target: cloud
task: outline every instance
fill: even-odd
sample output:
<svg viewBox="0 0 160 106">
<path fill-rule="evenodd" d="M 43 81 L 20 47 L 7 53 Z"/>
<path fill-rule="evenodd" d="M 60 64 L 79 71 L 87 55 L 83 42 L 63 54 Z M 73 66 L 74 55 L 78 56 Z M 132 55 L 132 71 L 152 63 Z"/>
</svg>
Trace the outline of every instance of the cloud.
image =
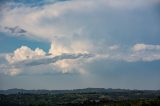
<svg viewBox="0 0 160 106">
<path fill-rule="evenodd" d="M 96 59 L 104 59 L 107 61 L 124 61 L 128 62 L 147 61 L 152 61 L 159 60 L 159 45 L 144 44 L 147 42 L 157 42 L 154 44 L 157 44 L 159 36 L 157 36 L 159 31 L 159 18 L 156 16 L 158 15 L 153 7 L 159 3 L 159 0 L 116 0 L 71 0 L 67 2 L 60 2 L 34 6 L 30 6 L 23 4 L 19 4 L 15 3 L 11 5 L 6 5 L 1 8 L 0 17 L 0 26 L 4 28 L 0 32 L 4 32 L 7 30 L 11 32 L 9 35 L 25 34 L 26 37 L 31 38 L 35 40 L 42 40 L 46 42 L 53 42 L 50 49 L 48 53 L 38 48 L 33 50 L 26 46 L 22 46 L 13 52 L 8 54 L 7 59 L 10 64 L 25 66 L 34 66 L 53 63 L 55 61 L 55 63 L 50 65 L 52 67 L 57 70 L 64 73 L 71 72 L 70 70 L 77 70 L 78 68 L 81 70 L 85 70 L 84 65 L 88 61 Z M 94 54 L 94 58 L 90 58 L 84 57 L 91 53 Z M 87 58 L 86 62 L 82 62 L 81 58 Z M 56 61 L 57 59 L 61 58 L 62 55 L 63 59 Z M 53 55 L 53 57 L 47 56 L 49 55 Z M 17 71 L 15 72 L 21 73 L 21 71 Z M 144 42 L 140 45 L 139 42 Z M 82 65 L 78 64 L 82 63 Z"/>
<path fill-rule="evenodd" d="M 156 50 L 160 50 L 160 45 L 156 45 L 146 44 L 135 44 L 132 48 L 132 50 L 136 52 L 140 51 L 153 50 L 153 51 Z"/>
<path fill-rule="evenodd" d="M 115 50 L 119 49 L 119 46 L 117 45 L 113 45 L 108 48 L 111 50 Z"/>
<path fill-rule="evenodd" d="M 7 74 L 8 75 L 12 75 L 12 76 L 24 73 L 53 73 L 49 70 L 54 70 L 53 72 L 68 73 L 74 73 L 74 72 L 83 74 L 89 72 L 85 67 L 85 66 L 90 65 L 95 61 L 99 60 L 111 61 L 115 61 L 136 62 L 141 61 L 145 62 L 158 61 L 160 60 L 160 45 L 143 44 L 139 44 L 139 43 L 134 45 L 129 48 L 124 48 L 119 45 L 115 45 L 111 46 L 108 47 L 108 51 L 103 53 L 97 54 L 99 53 L 89 53 L 85 52 L 79 53 L 68 51 L 63 50 L 57 53 L 55 51 L 59 49 L 55 49 L 53 48 L 55 47 L 52 42 L 51 46 L 51 50 L 50 48 L 49 53 L 44 52 L 41 48 L 37 48 L 33 50 L 26 46 L 20 46 L 22 47 L 16 49 L 13 53 L 10 53 L 6 55 L 6 59 L 9 63 L 3 63 L 0 65 L 1 69 L 1 73 Z M 5 59 L 3 58 L 4 54 L 3 53 L 0 57 L 0 59 Z M 34 70 L 33 72 L 29 71 L 30 72 L 24 71 L 28 69 L 29 70 Z M 46 65 L 46 67 L 43 72 L 41 68 L 45 67 Z M 50 52 L 52 49 L 52 53 Z"/>
<path fill-rule="evenodd" d="M 108 51 L 105 52 L 100 54 L 95 54 L 97 55 L 93 58 L 93 61 L 98 60 L 115 61 L 133 62 L 146 62 L 159 61 L 160 59 L 160 45 L 156 45 L 148 44 L 136 43 L 138 44 L 134 44 L 134 45 L 127 48 L 125 46 L 125 48 L 121 46 L 115 45 L 108 47 Z"/>
<path fill-rule="evenodd" d="M 56 61 L 60 61 L 65 59 L 69 59 L 73 60 L 71 59 L 86 58 L 93 57 L 93 55 L 89 54 L 84 54 L 78 53 L 80 54 L 62 54 L 58 56 L 53 56 L 55 57 L 51 56 L 47 56 L 42 58 L 33 59 L 29 59 L 14 63 L 15 64 L 10 64 L 13 65 L 16 67 L 23 67 L 24 66 L 25 67 L 30 66 L 28 67 L 39 65 L 43 65 L 58 62 Z"/>
<path fill-rule="evenodd" d="M 24 31 L 26 30 L 20 28 L 19 26 L 14 26 L 16 27 L 11 28 L 13 27 L 5 27 L 3 28 L 14 34 L 15 33 L 26 33 L 28 31 Z"/>
<path fill-rule="evenodd" d="M 82 72 L 82 68 L 81 67 L 81 71 L 77 68 L 79 68 L 78 65 L 74 66 L 78 61 L 81 61 L 83 59 L 87 59 L 93 57 L 94 57 L 94 55 L 89 53 L 76 53 L 61 51 L 60 54 L 49 54 L 42 50 L 43 49 L 37 48 L 34 50 L 26 46 L 21 46 L 21 47 L 16 49 L 13 53 L 8 53 L 5 55 L 0 56 L 0 59 L 2 59 L 2 57 L 6 56 L 6 58 L 5 58 L 8 63 L 4 63 L 0 64 L 1 69 L 1 73 L 2 73 L 13 76 L 16 75 L 24 73 L 27 73 L 24 71 L 28 69 L 32 70 L 34 69 L 36 70 L 34 67 L 36 66 L 40 67 L 43 66 L 47 65 L 45 66 L 53 67 L 54 69 L 54 71 L 58 71 L 62 73 L 68 73 L 73 72 L 73 70 L 72 68 L 74 67 L 74 71 L 80 72 Z M 44 72 L 45 73 L 47 73 L 48 68 L 46 68 Z M 66 66 L 68 67 L 64 67 L 64 64 L 68 65 Z M 51 47 L 53 50 L 53 43 Z M 56 52 L 56 48 L 55 50 L 52 52 Z M 34 68 L 32 69 L 31 67 L 33 67 Z M 43 70 L 41 69 L 37 69 L 40 70 Z M 39 73 L 39 71 L 36 72 Z M 28 72 L 31 73 L 33 72 Z M 73 64 L 70 64 L 71 63 Z M 53 65 L 50 65 L 51 64 Z M 41 71 L 40 72 L 41 74 Z"/>
<path fill-rule="evenodd" d="M 128 52 L 124 53 L 126 52 L 120 52 L 120 54 L 114 57 L 115 56 L 112 56 L 116 59 L 117 57 L 117 59 L 129 62 L 134 62 L 141 61 L 148 62 L 160 60 L 160 45 L 159 45 L 143 44 L 139 43 L 134 45 L 129 49 L 128 48 Z"/>
<path fill-rule="evenodd" d="M 7 63 L 6 56 L 5 58 L 6 54 L 7 53 L 0 53 L 0 64 Z"/>
<path fill-rule="evenodd" d="M 13 54 L 10 54 L 6 56 L 7 59 L 9 63 L 14 63 L 20 61 L 26 60 L 29 59 L 38 58 L 44 56 L 45 56 L 46 53 L 41 49 L 37 48 L 34 50 L 33 50 L 26 46 L 21 46 L 21 47 L 15 50 Z"/>
<path fill-rule="evenodd" d="M 22 4 L 20 5 L 24 4 L 28 6 L 34 7 L 35 6 L 39 6 L 52 3 L 61 2 L 68 1 L 70 0 L 1 0 L 0 3 L 1 3 L 0 6 L 4 6 L 1 4 L 3 4 L 7 5 L 5 4 L 12 5 L 16 3 L 17 4 Z"/>
<path fill-rule="evenodd" d="M 15 37 L 19 37 L 28 36 L 29 33 L 25 30 L 24 29 L 19 27 L 20 26 L 10 27 L 4 26 L 6 27 L 4 27 L 0 26 L 0 32 L 3 32 L 9 34 L 11 36 Z"/>
<path fill-rule="evenodd" d="M 160 45 L 145 44 L 139 43 L 140 44 L 135 44 L 131 49 L 133 53 L 131 55 L 129 58 L 134 61 L 140 61 L 138 60 L 147 61 L 153 61 L 160 60 Z"/>
<path fill-rule="evenodd" d="M 150 11 L 150 7 L 155 5 L 159 0 L 134 0 L 136 1 L 128 0 L 95 0 L 70 0 L 66 2 L 59 2 L 42 5 L 38 5 L 33 7 L 24 4 L 20 4 L 14 3 L 14 9 L 13 6 L 7 5 L 1 10 L 0 15 L 0 22 L 2 27 L 5 27 L 12 32 L 16 33 L 15 35 L 20 34 L 22 35 L 26 30 L 25 36 L 32 39 L 37 40 L 42 40 L 45 42 L 52 42 L 52 41 L 56 42 L 55 51 L 54 53 L 52 49 L 50 51 L 51 55 L 53 53 L 56 55 L 62 53 L 60 52 L 73 53 L 90 52 L 94 53 L 105 52 L 108 48 L 113 49 L 117 49 L 117 47 L 111 47 L 109 46 L 116 45 L 130 41 L 134 44 L 136 43 L 137 39 L 144 37 L 146 38 L 147 35 L 140 35 L 140 29 L 143 30 L 145 27 L 144 31 L 147 30 L 146 33 L 157 34 L 150 31 L 149 23 L 145 24 L 145 22 L 141 23 L 144 18 L 140 19 L 135 11 L 142 11 L 142 13 L 146 13 L 148 7 Z M 149 16 L 144 16 L 148 23 L 152 15 L 154 20 L 157 22 L 157 18 L 154 14 L 150 14 L 149 10 Z M 137 28 L 137 24 L 137 23 L 143 25 L 139 28 Z M 159 26 L 155 26 L 154 31 L 158 30 Z M 14 36 L 13 33 L 8 35 Z M 125 37 L 129 35 L 131 37 Z M 138 36 L 131 36 L 136 35 Z"/>
<path fill-rule="evenodd" d="M 89 48 L 91 48 L 91 44 L 88 43 L 90 42 L 87 42 L 83 41 L 83 43 L 79 41 L 74 40 L 70 42 L 70 44 L 67 43 L 66 45 L 62 43 L 61 44 L 57 42 L 59 41 L 58 38 L 57 41 L 55 40 L 56 41 L 52 41 L 51 46 L 49 50 L 49 54 L 55 55 L 59 55 L 63 53 L 88 53 Z"/>
<path fill-rule="evenodd" d="M 137 6 L 143 9 L 144 5 L 147 5 L 155 4 L 159 1 L 157 0 L 151 0 L 153 1 L 147 0 L 137 0 L 133 1 L 129 0 L 97 0 L 99 1 L 93 0 L 70 0 L 72 1 L 64 2 L 60 2 L 48 4 L 42 6 L 32 7 L 23 4 L 17 7 L 15 3 L 15 8 L 9 8 L 11 6 L 6 6 L 1 13 L 1 17 L 0 21 L 3 26 L 9 27 L 13 27 L 18 26 L 26 31 L 28 31 L 30 34 L 26 36 L 30 36 L 29 37 L 34 35 L 37 38 L 42 39 L 46 41 L 50 41 L 51 42 L 54 38 L 55 36 L 62 37 L 67 36 L 68 39 L 71 39 L 73 35 L 79 33 L 82 40 L 83 40 L 84 35 L 86 40 L 88 36 L 90 40 L 91 36 L 93 36 L 88 34 L 93 34 L 90 32 L 101 34 L 104 32 L 100 30 L 102 30 L 104 26 L 104 28 L 108 28 L 108 26 L 102 23 L 101 23 L 100 19 L 104 22 L 108 22 L 106 21 L 111 17 L 105 17 L 105 15 L 109 15 L 110 11 L 108 10 L 113 10 L 115 11 L 112 12 L 116 14 L 115 10 L 123 14 L 123 10 L 120 9 L 124 9 L 126 10 L 127 14 L 129 10 L 125 8 L 131 8 L 135 9 Z M 103 33 L 108 34 L 109 31 L 106 31 Z M 92 20 L 88 20 L 88 24 L 86 19 L 90 19 Z M 96 24 L 98 27 L 94 28 Z M 103 18 L 98 18 L 100 17 L 104 17 L 104 20 Z"/>
</svg>

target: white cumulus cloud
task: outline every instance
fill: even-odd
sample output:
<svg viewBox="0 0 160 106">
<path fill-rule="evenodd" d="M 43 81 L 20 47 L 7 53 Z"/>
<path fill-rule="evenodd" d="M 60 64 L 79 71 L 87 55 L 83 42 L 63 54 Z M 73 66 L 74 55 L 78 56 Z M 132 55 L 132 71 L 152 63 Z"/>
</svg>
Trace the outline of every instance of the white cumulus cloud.
<svg viewBox="0 0 160 106">
<path fill-rule="evenodd" d="M 85 59 L 93 57 L 94 55 L 87 53 L 78 53 L 62 51 L 56 51 L 60 49 L 57 49 L 56 50 L 56 45 L 53 45 L 53 42 L 51 45 L 51 49 L 49 50 L 49 54 L 44 51 L 42 50 L 44 49 L 37 48 L 34 50 L 26 46 L 21 46 L 21 47 L 16 49 L 13 53 L 10 53 L 6 54 L 6 58 L 6 61 L 8 61 L 8 63 L 4 63 L 0 64 L 1 69 L 1 73 L 2 73 L 13 76 L 16 75 L 24 73 L 26 73 L 25 70 L 27 70 L 29 67 L 29 70 L 33 70 L 35 66 L 40 67 L 45 65 L 49 67 L 51 67 L 51 65 L 54 69 L 54 71 L 58 71 L 62 73 L 70 73 L 74 71 L 80 72 L 81 73 L 82 71 L 80 71 L 77 63 L 80 61 L 82 62 L 83 59 Z M 47 73 L 48 68 L 46 68 L 44 72 L 45 73 Z M 50 53 L 50 52 L 53 48 L 53 53 Z M 0 59 L 4 59 L 2 56 L 5 56 L 5 55 L 0 56 L 2 57 Z M 41 72 L 40 73 L 43 71 L 36 71 L 37 73 Z M 41 70 L 43 69 L 39 69 L 37 70 Z M 59 48 L 61 49 L 63 48 Z M 82 68 L 80 69 L 82 70 Z M 29 72 L 30 74 L 30 71 Z"/>
<path fill-rule="evenodd" d="M 7 59 L 9 63 L 12 63 L 20 61 L 34 58 L 38 58 L 44 56 L 45 56 L 46 53 L 41 49 L 37 48 L 34 50 L 33 50 L 26 46 L 21 46 L 21 47 L 15 50 L 13 54 L 10 54 L 6 56 Z"/>
</svg>

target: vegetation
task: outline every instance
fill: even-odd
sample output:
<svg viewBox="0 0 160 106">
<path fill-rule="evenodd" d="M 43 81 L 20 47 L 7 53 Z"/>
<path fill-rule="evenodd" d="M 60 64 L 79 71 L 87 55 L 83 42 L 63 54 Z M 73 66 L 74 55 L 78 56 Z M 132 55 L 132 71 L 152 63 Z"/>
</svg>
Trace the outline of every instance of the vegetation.
<svg viewBox="0 0 160 106">
<path fill-rule="evenodd" d="M 83 93 L 78 92 L 62 93 L 64 92 L 59 93 L 55 93 L 51 92 L 47 93 L 24 93 L 22 92 L 10 94 L 0 94 L 0 106 L 160 106 L 160 92 L 158 91 L 147 91 L 127 90 L 122 90 L 121 92 L 118 90 L 110 92 L 105 92 L 103 89 L 103 92 L 90 92 L 86 93 L 82 92 Z"/>
</svg>

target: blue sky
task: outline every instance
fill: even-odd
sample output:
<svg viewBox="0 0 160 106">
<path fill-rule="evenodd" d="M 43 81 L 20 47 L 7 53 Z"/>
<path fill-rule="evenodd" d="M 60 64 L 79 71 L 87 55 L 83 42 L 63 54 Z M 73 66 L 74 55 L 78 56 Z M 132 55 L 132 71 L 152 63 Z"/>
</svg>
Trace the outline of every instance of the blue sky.
<svg viewBox="0 0 160 106">
<path fill-rule="evenodd" d="M 0 3 L 0 89 L 18 88 L 31 89 L 68 89 L 92 87 L 116 88 L 137 89 L 160 89 L 160 41 L 160 4 L 159 0 L 121 0 L 123 1 L 115 0 L 40 0 L 1 0 Z"/>
</svg>

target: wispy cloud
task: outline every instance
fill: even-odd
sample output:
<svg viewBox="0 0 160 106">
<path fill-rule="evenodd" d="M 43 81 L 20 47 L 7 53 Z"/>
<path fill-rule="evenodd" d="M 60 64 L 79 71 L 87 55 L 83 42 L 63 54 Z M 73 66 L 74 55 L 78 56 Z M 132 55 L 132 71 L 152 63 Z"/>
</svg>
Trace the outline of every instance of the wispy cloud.
<svg viewBox="0 0 160 106">
<path fill-rule="evenodd" d="M 119 61 L 134 62 L 140 62 L 138 61 L 148 62 L 160 60 L 160 45 L 143 44 L 142 44 L 140 43 L 141 44 L 136 44 L 128 48 L 124 48 L 120 47 L 119 49 L 114 52 L 113 50 L 112 52 L 105 54 L 99 55 L 96 57 L 103 59 L 101 58 L 105 58 L 109 60 Z"/>
<path fill-rule="evenodd" d="M 156 51 L 160 51 L 160 45 L 144 44 L 142 43 L 138 44 L 135 44 L 132 48 L 132 50 L 136 52 L 145 51 L 154 51 L 152 52 Z"/>
</svg>

